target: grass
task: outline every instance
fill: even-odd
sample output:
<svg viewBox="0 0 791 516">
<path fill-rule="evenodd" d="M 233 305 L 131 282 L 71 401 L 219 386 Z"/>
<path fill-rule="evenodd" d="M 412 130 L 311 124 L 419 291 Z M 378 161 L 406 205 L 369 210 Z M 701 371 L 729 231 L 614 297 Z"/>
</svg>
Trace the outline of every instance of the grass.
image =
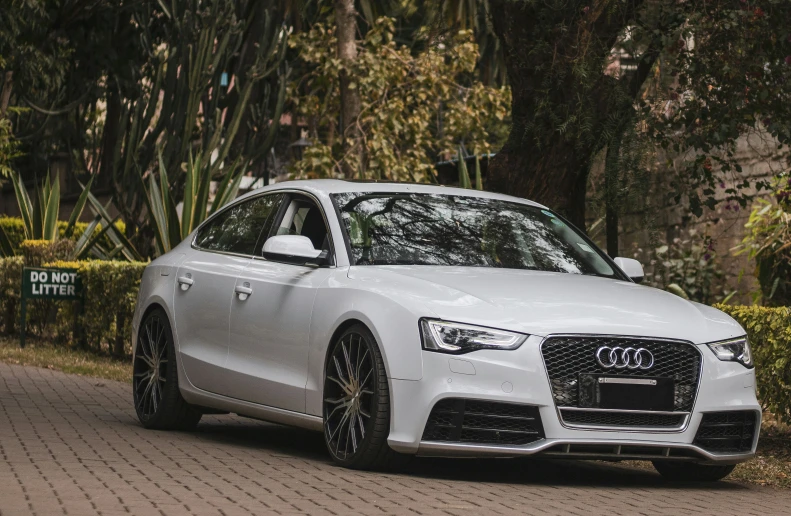
<svg viewBox="0 0 791 516">
<path fill-rule="evenodd" d="M 57 346 L 45 341 L 32 338 L 28 338 L 24 349 L 19 348 L 19 340 L 0 336 L 0 362 L 46 368 L 66 373 L 131 383 L 132 375 L 131 363 L 129 359 L 121 360 L 64 346 Z"/>
<path fill-rule="evenodd" d="M 18 339 L 0 337 L 0 362 L 41 367 L 69 373 L 131 383 L 131 365 L 129 359 L 120 360 L 63 346 L 56 346 L 46 341 L 30 338 L 25 349 L 20 349 Z M 765 413 L 757 457 L 747 463 L 739 464 L 728 480 L 746 483 L 783 488 L 791 488 L 791 426 L 780 423 L 771 413 Z M 643 469 L 653 468 L 649 462 L 625 461 L 621 465 Z"/>
</svg>

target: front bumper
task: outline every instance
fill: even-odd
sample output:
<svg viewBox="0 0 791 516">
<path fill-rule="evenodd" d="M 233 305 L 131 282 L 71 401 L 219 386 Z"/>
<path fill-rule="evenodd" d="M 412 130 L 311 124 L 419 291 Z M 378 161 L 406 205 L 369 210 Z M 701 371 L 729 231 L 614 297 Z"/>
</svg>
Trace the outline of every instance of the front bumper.
<svg viewBox="0 0 791 516">
<path fill-rule="evenodd" d="M 436 456 L 511 456 L 534 455 L 557 458 L 624 460 L 628 459 L 685 460 L 706 463 L 731 464 L 745 461 L 754 456 L 760 427 L 760 406 L 755 395 L 755 372 L 736 363 L 719 361 L 705 345 L 698 346 L 704 358 L 697 397 L 692 411 L 678 428 L 664 429 L 591 427 L 583 428 L 564 425 L 555 406 L 540 350 L 543 337 L 531 336 L 519 349 L 512 351 L 483 350 L 460 356 L 451 356 L 439 353 L 423 352 L 423 377 L 420 381 L 391 380 L 391 431 L 388 442 L 393 449 L 405 453 Z M 521 445 L 486 444 L 430 441 L 422 438 L 431 410 L 435 404 L 446 398 L 459 398 L 523 404 L 538 407 L 545 437 L 537 441 Z M 743 453 L 716 453 L 693 444 L 704 412 L 755 411 L 757 425 L 751 449 Z"/>
</svg>

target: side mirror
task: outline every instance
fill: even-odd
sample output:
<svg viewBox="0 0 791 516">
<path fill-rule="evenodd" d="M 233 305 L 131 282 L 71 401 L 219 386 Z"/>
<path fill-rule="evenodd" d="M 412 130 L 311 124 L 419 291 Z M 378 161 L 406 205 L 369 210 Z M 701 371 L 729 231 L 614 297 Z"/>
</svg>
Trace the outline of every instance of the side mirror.
<svg viewBox="0 0 791 516">
<path fill-rule="evenodd" d="M 644 278 L 644 271 L 640 262 L 634 259 L 621 257 L 616 257 L 614 260 L 615 264 L 629 277 L 636 283 L 641 283 Z"/>
<path fill-rule="evenodd" d="M 327 252 L 315 249 L 310 239 L 304 236 L 298 235 L 279 235 L 269 238 L 264 244 L 262 253 L 263 257 L 269 260 L 302 265 L 307 264 L 322 265 L 326 263 L 327 256 Z"/>
</svg>

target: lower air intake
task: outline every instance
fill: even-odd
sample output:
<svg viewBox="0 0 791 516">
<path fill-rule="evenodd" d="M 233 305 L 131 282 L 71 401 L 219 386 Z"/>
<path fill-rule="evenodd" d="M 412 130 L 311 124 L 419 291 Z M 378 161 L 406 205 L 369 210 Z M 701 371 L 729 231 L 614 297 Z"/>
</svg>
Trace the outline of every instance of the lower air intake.
<svg viewBox="0 0 791 516">
<path fill-rule="evenodd" d="M 704 413 L 702 420 L 693 443 L 698 446 L 712 453 L 744 453 L 752 450 L 757 424 L 757 414 L 753 411 L 730 411 L 726 412 Z"/>
<path fill-rule="evenodd" d="M 534 406 L 509 403 L 450 398 L 439 401 L 432 409 L 422 439 L 428 441 L 504 445 L 523 445 L 543 439 L 544 433 L 538 409 Z"/>
</svg>

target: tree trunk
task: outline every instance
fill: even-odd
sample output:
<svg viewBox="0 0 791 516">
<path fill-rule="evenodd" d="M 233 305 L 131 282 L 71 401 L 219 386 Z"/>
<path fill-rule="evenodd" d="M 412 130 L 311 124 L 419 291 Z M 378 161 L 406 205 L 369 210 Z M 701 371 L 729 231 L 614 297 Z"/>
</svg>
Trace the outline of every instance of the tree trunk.
<svg viewBox="0 0 791 516">
<path fill-rule="evenodd" d="M 339 72 L 341 112 L 341 138 L 343 147 L 344 159 L 340 161 L 345 178 L 353 178 L 358 171 L 362 172 L 364 168 L 361 135 L 358 123 L 361 107 L 361 102 L 358 90 L 354 84 L 354 79 L 345 68 Z M 338 46 L 337 51 L 338 57 L 346 67 L 350 67 L 357 58 L 356 38 L 357 28 L 354 0 L 335 0 L 335 8 Z"/>
<path fill-rule="evenodd" d="M 613 139 L 608 147 L 605 163 L 605 224 L 607 251 L 608 255 L 614 258 L 619 255 L 618 212 L 619 203 L 618 200 L 618 171 L 621 136 L 617 134 Z"/>
<path fill-rule="evenodd" d="M 13 71 L 9 70 L 4 73 L 2 88 L 0 96 L 0 119 L 4 118 L 6 115 L 10 100 L 13 83 Z"/>
<path fill-rule="evenodd" d="M 512 126 L 508 140 L 488 165 L 486 189 L 532 199 L 560 212 L 581 230 L 585 231 L 585 201 L 589 171 L 593 157 L 605 144 L 603 126 L 612 112 L 611 94 L 618 79 L 604 74 L 606 59 L 641 0 L 615 4 L 607 0 L 594 0 L 584 9 L 574 2 L 563 8 L 554 8 L 554 4 L 521 0 L 490 0 L 490 12 L 494 30 L 503 46 L 506 68 L 512 92 Z"/>
</svg>

